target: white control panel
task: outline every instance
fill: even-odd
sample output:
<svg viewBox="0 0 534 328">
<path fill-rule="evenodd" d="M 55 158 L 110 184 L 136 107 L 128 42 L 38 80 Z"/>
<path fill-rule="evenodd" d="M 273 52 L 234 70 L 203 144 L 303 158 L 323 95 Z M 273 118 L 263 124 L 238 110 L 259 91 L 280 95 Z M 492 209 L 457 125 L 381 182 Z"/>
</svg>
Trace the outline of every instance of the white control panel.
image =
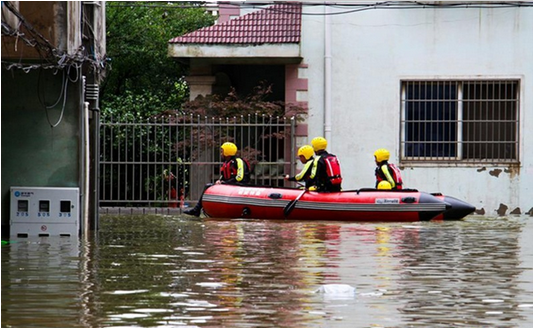
<svg viewBox="0 0 534 328">
<path fill-rule="evenodd" d="M 79 205 L 79 188 L 26 187 L 11 187 L 10 214 L 10 235 L 22 237 L 29 236 L 78 236 L 80 212 Z"/>
</svg>

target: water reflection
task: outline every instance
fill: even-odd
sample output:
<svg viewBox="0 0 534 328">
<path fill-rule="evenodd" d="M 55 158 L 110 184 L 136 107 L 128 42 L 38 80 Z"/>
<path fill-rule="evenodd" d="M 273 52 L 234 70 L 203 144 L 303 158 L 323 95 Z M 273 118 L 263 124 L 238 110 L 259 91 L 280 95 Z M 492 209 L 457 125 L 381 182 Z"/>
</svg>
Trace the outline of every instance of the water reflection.
<svg viewBox="0 0 534 328">
<path fill-rule="evenodd" d="M 9 244 L 2 246 L 2 327 L 37 327 L 41 326 L 56 327 L 63 327 L 66 319 L 72 322 L 77 322 L 79 318 L 79 313 L 83 311 L 78 298 L 83 294 L 80 289 L 80 273 L 79 266 L 81 262 L 78 239 L 74 237 L 49 238 L 45 237 L 35 237 L 33 238 L 12 240 Z M 66 327 L 73 327 L 78 325 L 67 324 Z"/>
<path fill-rule="evenodd" d="M 488 222 L 477 225 L 466 223 L 449 224 L 427 227 L 419 232 L 419 241 L 426 247 L 415 247 L 407 250 L 410 256 L 404 263 L 399 282 L 402 290 L 412 292 L 404 293 L 404 304 L 401 310 L 407 317 L 414 317 L 414 322 L 428 326 L 445 323 L 484 326 L 491 325 L 496 321 L 505 323 L 517 320 L 528 320 L 519 306 L 533 302 L 525 297 L 518 297 L 524 292 L 519 289 L 518 276 L 523 269 L 518 255 L 520 251 L 520 226 L 503 221 L 493 220 L 490 227 Z M 457 315 L 450 315 L 444 323 L 442 316 L 435 315 L 442 312 L 455 313 Z M 465 317 L 466 312 L 470 313 L 469 317 Z"/>
<path fill-rule="evenodd" d="M 483 326 L 532 327 L 532 217 L 494 219 L 471 217 L 459 222 L 387 223 L 288 222 L 244 220 L 207 220 L 154 216 L 102 217 L 102 229 L 94 239 L 80 241 L 73 237 L 15 239 L 2 248 L 2 326 L 9 327 L 324 327 L 428 327 Z M 332 286 L 337 284 L 355 288 L 356 294 L 347 294 L 318 291 L 321 286 Z"/>
</svg>

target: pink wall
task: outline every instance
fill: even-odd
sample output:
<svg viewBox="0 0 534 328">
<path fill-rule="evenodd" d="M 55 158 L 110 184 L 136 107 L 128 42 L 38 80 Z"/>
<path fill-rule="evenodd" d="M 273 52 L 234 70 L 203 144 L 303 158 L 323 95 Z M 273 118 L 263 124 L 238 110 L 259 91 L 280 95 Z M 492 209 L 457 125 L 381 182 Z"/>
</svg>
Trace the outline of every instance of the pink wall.
<svg viewBox="0 0 534 328">
<path fill-rule="evenodd" d="M 297 105 L 302 107 L 308 109 L 308 101 L 297 101 L 297 91 L 308 91 L 308 79 L 298 78 L 298 68 L 307 68 L 307 64 L 295 64 L 293 65 L 286 65 L 285 76 L 285 102 Z M 308 128 L 307 124 L 298 123 L 296 133 L 297 136 L 308 136 Z"/>
<path fill-rule="evenodd" d="M 240 14 L 240 10 L 239 6 L 230 4 L 220 4 L 219 7 L 219 17 L 217 23 L 218 24 L 220 24 L 229 21 L 231 17 L 239 16 Z"/>
</svg>

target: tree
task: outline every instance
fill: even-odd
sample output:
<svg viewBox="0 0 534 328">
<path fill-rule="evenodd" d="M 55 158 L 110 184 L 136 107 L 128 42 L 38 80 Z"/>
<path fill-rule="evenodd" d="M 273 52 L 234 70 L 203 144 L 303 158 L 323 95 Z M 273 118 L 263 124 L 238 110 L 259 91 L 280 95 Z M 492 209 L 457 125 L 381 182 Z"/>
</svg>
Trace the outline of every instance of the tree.
<svg viewBox="0 0 534 328">
<path fill-rule="evenodd" d="M 120 123 L 131 122 L 142 122 L 170 109 L 180 108 L 183 102 L 189 99 L 188 89 L 183 77 L 186 73 L 187 67 L 167 56 L 168 41 L 174 37 L 185 34 L 203 27 L 213 25 L 215 17 L 206 12 L 201 3 L 129 1 L 131 2 L 106 2 L 107 55 L 110 60 L 106 78 L 101 86 L 101 93 L 102 104 L 101 117 L 103 124 L 101 130 L 101 161 L 119 160 L 131 162 L 147 161 L 153 155 L 168 156 L 165 145 L 170 144 L 169 134 L 152 126 L 121 126 Z M 154 171 L 155 165 L 136 165 L 130 167 L 136 176 L 149 177 L 148 179 L 131 179 L 131 175 L 120 169 L 120 165 L 110 166 L 109 170 L 102 171 L 101 191 L 115 194 L 111 199 L 156 199 L 148 193 L 158 193 L 161 200 L 162 188 L 161 174 Z M 148 136 L 152 142 L 145 145 L 137 151 L 124 152 L 125 149 L 133 149 L 134 143 L 147 140 Z M 121 181 L 127 181 L 123 188 L 117 188 Z M 142 194 L 131 196 L 133 192 L 142 190 Z M 120 122 L 116 125 L 111 123 Z"/>
<path fill-rule="evenodd" d="M 218 161 L 218 146 L 224 141 L 232 141 L 246 137 L 248 141 L 239 143 L 243 154 L 253 164 L 258 161 L 274 162 L 283 157 L 285 149 L 282 145 L 289 132 L 282 123 L 287 117 L 299 116 L 305 112 L 303 108 L 279 101 L 268 101 L 273 89 L 267 82 L 260 82 L 250 95 L 239 95 L 233 90 L 223 98 L 211 94 L 188 102 L 189 90 L 183 78 L 188 68 L 167 56 L 168 41 L 172 38 L 213 24 L 214 17 L 206 12 L 199 3 L 169 2 L 107 2 L 107 48 L 111 68 L 102 86 L 102 96 L 101 161 L 107 169 L 101 172 L 101 194 L 113 194 L 109 199 L 118 200 L 136 199 L 140 201 L 165 200 L 167 190 L 171 187 L 179 191 L 188 192 L 192 163 L 202 156 Z M 237 127 L 221 124 L 225 129 L 219 129 L 216 124 L 201 124 L 197 119 L 202 116 L 226 118 Z M 238 121 L 231 117 L 243 117 L 254 125 L 254 129 L 240 129 Z M 170 171 L 179 178 L 171 181 L 165 178 Z M 264 149 L 277 149 L 268 153 Z"/>
<path fill-rule="evenodd" d="M 260 159 L 274 161 L 280 157 L 266 158 L 266 154 L 259 150 L 261 144 L 265 143 L 273 145 L 290 136 L 290 132 L 282 126 L 272 128 L 277 124 L 282 124 L 285 118 L 293 117 L 298 121 L 303 120 L 306 114 L 306 109 L 300 106 L 282 101 L 267 101 L 272 92 L 272 86 L 266 81 L 259 81 L 258 85 L 254 87 L 251 93 L 247 95 L 239 95 L 233 87 L 224 98 L 216 95 L 199 96 L 195 99 L 184 103 L 181 109 L 163 112 L 159 117 L 163 117 L 176 124 L 190 124 L 194 126 L 189 136 L 182 138 L 174 147 L 178 153 L 187 154 L 184 160 L 196 160 L 195 154 L 198 150 L 195 145 L 201 144 L 218 150 L 218 146 L 225 141 L 235 142 L 244 133 L 242 128 L 237 127 L 241 123 L 265 125 L 265 129 L 256 130 L 253 134 L 248 136 L 252 143 L 240 145 L 244 148 L 240 154 L 254 165 Z M 227 122 L 236 124 L 236 127 L 220 129 L 205 128 L 200 122 L 202 117 L 214 119 L 227 119 Z"/>
<path fill-rule="evenodd" d="M 188 33 L 203 27 L 213 25 L 214 17 L 205 11 L 201 4 L 197 3 L 171 2 L 152 2 L 133 1 L 129 2 L 106 2 L 107 55 L 110 59 L 110 69 L 102 87 L 103 116 L 146 118 L 168 109 L 179 108 L 184 101 L 188 99 L 188 90 L 182 77 L 187 72 L 185 66 L 167 56 L 167 43 L 171 38 Z"/>
</svg>

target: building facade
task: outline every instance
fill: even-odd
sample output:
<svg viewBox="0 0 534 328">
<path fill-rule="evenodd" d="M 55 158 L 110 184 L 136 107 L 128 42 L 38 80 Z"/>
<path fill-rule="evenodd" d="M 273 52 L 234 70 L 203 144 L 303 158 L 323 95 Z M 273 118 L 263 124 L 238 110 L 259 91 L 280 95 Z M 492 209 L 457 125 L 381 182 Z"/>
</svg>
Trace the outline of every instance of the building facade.
<svg viewBox="0 0 534 328">
<path fill-rule="evenodd" d="M 105 70 L 105 2 L 47 1 L 43 2 L 3 1 L 2 8 L 2 234 L 9 232 L 10 216 L 10 187 L 22 187 L 79 188 L 81 205 L 77 214 L 81 217 L 94 218 L 97 212 L 96 171 L 98 128 L 98 99 L 99 85 Z M 86 227 L 95 220 L 87 221 Z"/>
<path fill-rule="evenodd" d="M 299 147 L 317 136 L 324 136 L 329 142 L 328 150 L 338 156 L 342 164 L 344 190 L 375 186 L 373 151 L 384 147 L 392 153 L 390 160 L 401 168 L 406 187 L 432 192 L 441 192 L 467 201 L 476 206 L 478 215 L 497 216 L 512 214 L 532 214 L 533 185 L 532 118 L 533 109 L 532 2 L 483 4 L 476 2 L 452 3 L 379 3 L 347 2 L 342 5 L 325 3 L 282 3 L 260 6 L 247 2 L 238 7 L 226 4 L 219 5 L 219 21 L 217 25 L 169 41 L 169 56 L 190 62 L 191 74 L 188 78 L 192 96 L 215 92 L 225 85 L 248 85 L 244 81 L 252 76 L 277 82 L 285 101 L 298 103 L 308 108 L 307 120 L 298 127 Z"/>
</svg>

